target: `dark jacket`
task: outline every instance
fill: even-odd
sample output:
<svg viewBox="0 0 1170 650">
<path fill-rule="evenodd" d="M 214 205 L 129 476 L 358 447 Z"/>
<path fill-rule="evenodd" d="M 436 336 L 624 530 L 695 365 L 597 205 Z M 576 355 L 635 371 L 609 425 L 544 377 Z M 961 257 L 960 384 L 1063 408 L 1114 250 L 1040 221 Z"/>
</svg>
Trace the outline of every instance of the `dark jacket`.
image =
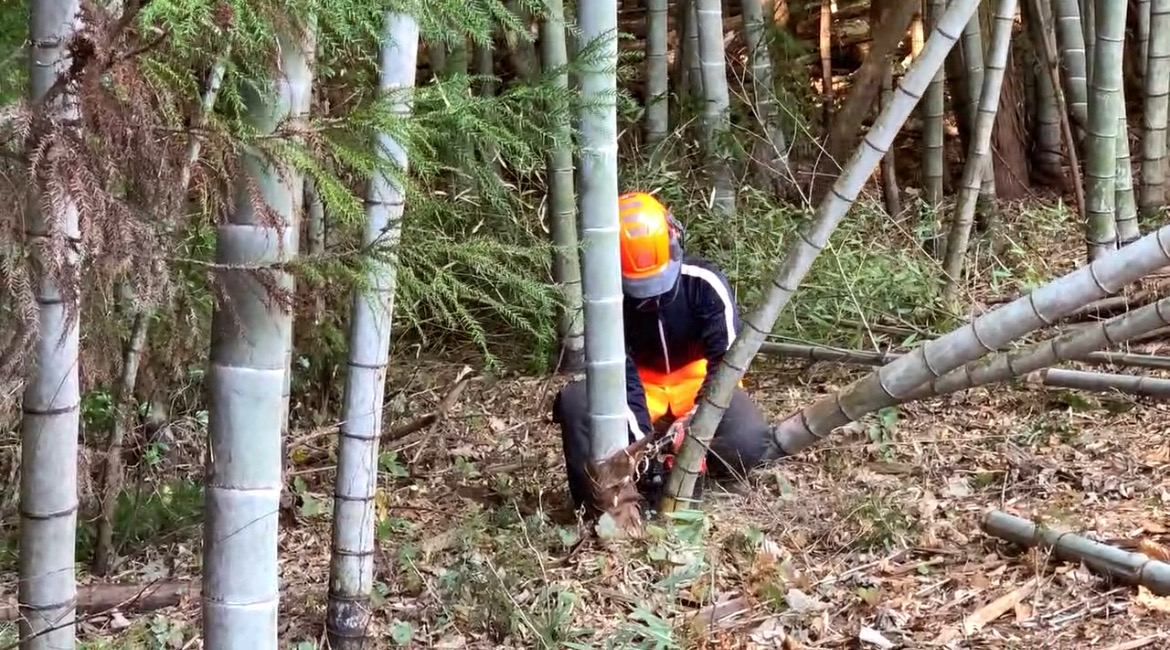
<svg viewBox="0 0 1170 650">
<path fill-rule="evenodd" d="M 642 300 L 626 297 L 623 306 L 624 328 L 627 357 L 627 402 L 641 432 L 648 433 L 651 427 L 644 390 L 637 371 L 639 367 L 667 373 L 703 358 L 707 360 L 709 373 L 703 384 L 704 391 L 723 356 L 733 341 L 740 322 L 731 287 L 725 276 L 710 261 L 685 255 L 680 276 L 673 293 L 660 299 L 657 311 L 640 308 Z"/>
</svg>

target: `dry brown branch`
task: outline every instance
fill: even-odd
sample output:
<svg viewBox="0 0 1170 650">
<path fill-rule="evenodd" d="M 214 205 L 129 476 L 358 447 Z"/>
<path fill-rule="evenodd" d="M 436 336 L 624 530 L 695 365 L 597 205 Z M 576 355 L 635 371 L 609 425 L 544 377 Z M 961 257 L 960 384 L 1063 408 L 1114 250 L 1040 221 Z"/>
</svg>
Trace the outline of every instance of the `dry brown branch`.
<svg viewBox="0 0 1170 650">
<path fill-rule="evenodd" d="M 382 438 L 383 442 L 392 442 L 431 426 L 445 419 L 453 406 L 457 403 L 465 388 L 472 378 L 472 367 L 464 366 L 458 374 L 447 393 L 435 408 L 430 412 L 409 422 L 394 428 Z"/>
</svg>

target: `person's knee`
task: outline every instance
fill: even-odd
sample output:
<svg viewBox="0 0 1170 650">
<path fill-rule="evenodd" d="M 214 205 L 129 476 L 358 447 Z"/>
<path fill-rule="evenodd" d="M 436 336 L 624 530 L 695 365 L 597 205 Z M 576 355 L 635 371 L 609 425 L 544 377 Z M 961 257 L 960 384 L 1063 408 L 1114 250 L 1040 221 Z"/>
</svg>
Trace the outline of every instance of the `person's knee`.
<svg viewBox="0 0 1170 650">
<path fill-rule="evenodd" d="M 713 474 L 741 474 L 761 464 L 767 458 L 771 442 L 771 430 L 766 419 L 757 406 L 742 390 L 737 388 L 710 445 L 710 462 Z"/>
<path fill-rule="evenodd" d="M 734 435 L 729 435 L 711 441 L 708 458 L 709 466 L 714 476 L 742 475 L 763 463 L 766 458 L 768 449 L 768 431 L 764 429 L 738 430 Z"/>
</svg>

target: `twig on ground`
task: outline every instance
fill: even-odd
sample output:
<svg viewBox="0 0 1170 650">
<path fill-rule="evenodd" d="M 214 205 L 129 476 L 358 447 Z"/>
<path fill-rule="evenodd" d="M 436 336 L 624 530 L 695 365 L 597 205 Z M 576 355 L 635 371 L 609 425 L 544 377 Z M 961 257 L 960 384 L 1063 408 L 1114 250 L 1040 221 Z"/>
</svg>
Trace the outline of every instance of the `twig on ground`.
<svg viewBox="0 0 1170 650">
<path fill-rule="evenodd" d="M 432 411 L 407 423 L 396 427 L 382 437 L 384 442 L 390 442 L 398 440 L 416 432 L 431 426 L 444 419 L 458 400 L 471 379 L 472 367 L 464 366 L 459 372 L 447 393 Z"/>
</svg>

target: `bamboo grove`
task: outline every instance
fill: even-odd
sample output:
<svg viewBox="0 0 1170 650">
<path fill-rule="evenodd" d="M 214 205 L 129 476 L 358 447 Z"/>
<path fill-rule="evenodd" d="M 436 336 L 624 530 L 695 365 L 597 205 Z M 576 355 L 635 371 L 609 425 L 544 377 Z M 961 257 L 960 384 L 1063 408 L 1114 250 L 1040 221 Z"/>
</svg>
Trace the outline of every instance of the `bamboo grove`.
<svg viewBox="0 0 1170 650">
<path fill-rule="evenodd" d="M 1168 325 L 1166 297 L 1078 331 L 1028 339 L 1086 305 L 1113 297 L 1170 262 L 1170 232 L 1164 224 L 1170 84 L 1170 0 L 951 0 L 843 2 L 789 0 L 568 2 L 560 0 L 263 0 L 29 0 L 0 8 L 3 158 L 0 377 L 15 406 L 0 412 L 19 431 L 18 546 L 20 648 L 78 648 L 78 566 L 102 579 L 121 564 L 118 529 L 134 453 L 192 444 L 201 459 L 200 600 L 203 647 L 228 650 L 280 647 L 282 509 L 289 490 L 290 438 L 323 427 L 332 441 L 332 532 L 324 627 L 331 648 L 370 648 L 383 471 L 388 372 L 411 361 L 405 347 L 471 346 L 492 369 L 512 363 L 585 374 L 596 464 L 610 463 L 628 450 L 616 201 L 623 190 L 642 183 L 666 196 L 712 254 L 738 255 L 722 224 L 767 213 L 784 214 L 782 226 L 759 234 L 785 252 L 751 264 L 754 303 L 695 415 L 660 507 L 666 513 L 690 508 L 705 448 L 755 354 L 806 354 L 772 340 L 801 287 L 878 172 L 885 217 L 917 228 L 923 248 L 937 243 L 930 296 L 959 326 L 817 401 L 776 416 L 775 444 L 792 456 L 877 409 L 1044 371 L 1051 381 L 1091 386 L 1053 365 L 1092 356 Z M 1083 236 L 1084 265 L 963 322 L 975 246 L 998 231 L 1002 205 L 1032 193 L 1065 207 Z M 199 435 L 178 441 L 162 431 L 178 410 L 201 414 Z M 910 139 L 918 169 L 898 163 Z M 309 402 L 330 421 L 309 421 Z"/>
</svg>

